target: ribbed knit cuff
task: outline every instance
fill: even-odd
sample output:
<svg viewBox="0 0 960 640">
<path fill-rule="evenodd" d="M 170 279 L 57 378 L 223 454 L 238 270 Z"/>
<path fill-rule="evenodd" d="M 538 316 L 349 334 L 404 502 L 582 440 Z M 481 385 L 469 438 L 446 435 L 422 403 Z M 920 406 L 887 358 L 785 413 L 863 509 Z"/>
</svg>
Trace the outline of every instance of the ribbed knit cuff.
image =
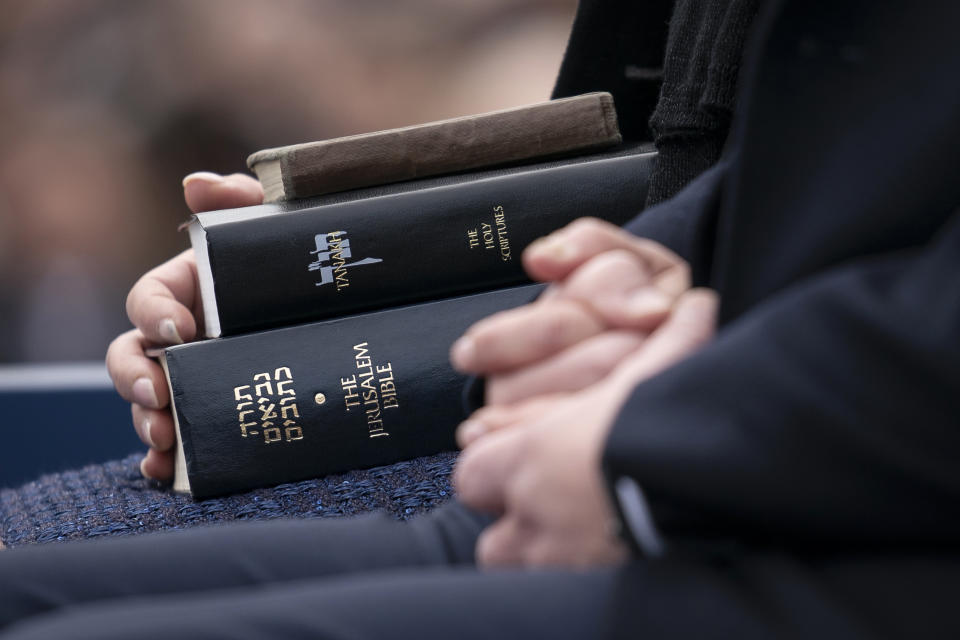
<svg viewBox="0 0 960 640">
<path fill-rule="evenodd" d="M 678 186 L 686 185 L 714 164 L 719 157 L 724 143 L 726 130 L 717 132 L 705 132 L 701 131 L 681 132 L 666 135 L 659 140 L 657 146 L 659 151 L 656 169 L 653 173 L 647 197 L 646 206 L 650 207 L 673 196 L 678 190 Z"/>
</svg>

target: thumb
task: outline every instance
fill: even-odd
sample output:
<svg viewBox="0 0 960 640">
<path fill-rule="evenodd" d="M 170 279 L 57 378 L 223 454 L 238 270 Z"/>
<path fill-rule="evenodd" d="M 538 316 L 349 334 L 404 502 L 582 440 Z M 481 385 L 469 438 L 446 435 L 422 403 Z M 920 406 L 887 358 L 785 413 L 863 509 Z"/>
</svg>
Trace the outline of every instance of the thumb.
<svg viewBox="0 0 960 640">
<path fill-rule="evenodd" d="M 263 203 L 263 192 L 260 183 L 250 176 L 240 173 L 223 176 L 209 172 L 197 172 L 187 176 L 183 181 L 184 196 L 189 209 L 195 213 L 208 211 L 257 205 Z"/>
</svg>

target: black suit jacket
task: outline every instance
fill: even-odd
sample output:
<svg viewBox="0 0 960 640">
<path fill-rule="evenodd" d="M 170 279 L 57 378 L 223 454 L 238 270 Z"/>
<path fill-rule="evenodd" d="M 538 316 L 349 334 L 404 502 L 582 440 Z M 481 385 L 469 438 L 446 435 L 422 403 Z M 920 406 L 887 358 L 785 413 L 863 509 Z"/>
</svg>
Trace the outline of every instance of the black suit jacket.
<svg viewBox="0 0 960 640">
<path fill-rule="evenodd" d="M 790 0 L 766 3 L 745 57 L 737 117 L 722 161 L 675 198 L 639 216 L 628 228 L 667 244 L 693 262 L 697 282 L 720 291 L 722 329 L 712 345 L 636 389 L 615 422 L 603 460 L 611 479 L 629 475 L 641 485 L 667 544 L 720 538 L 794 546 L 878 546 L 955 545 L 960 539 L 960 213 L 960 71 L 960 3 L 929 0 L 836 0 L 827 4 Z M 592 40 L 623 41 L 594 32 Z M 628 12 L 623 3 L 597 5 Z M 647 112 L 620 116 L 646 119 Z"/>
</svg>

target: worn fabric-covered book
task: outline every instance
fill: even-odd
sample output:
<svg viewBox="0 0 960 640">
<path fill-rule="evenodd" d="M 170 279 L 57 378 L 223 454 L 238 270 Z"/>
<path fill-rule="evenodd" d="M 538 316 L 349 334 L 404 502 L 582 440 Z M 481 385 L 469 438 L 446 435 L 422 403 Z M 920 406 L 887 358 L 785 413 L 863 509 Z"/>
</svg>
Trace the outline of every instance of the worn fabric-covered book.
<svg viewBox="0 0 960 640">
<path fill-rule="evenodd" d="M 510 109 L 395 129 L 258 151 L 249 157 L 246 163 L 262 182 L 266 202 L 296 199 L 370 186 L 576 153 L 617 145 L 621 140 L 612 95 L 598 92 Z"/>
<path fill-rule="evenodd" d="M 191 241 L 196 253 L 207 337 L 228 335 L 424 300 L 527 283 L 519 255 L 532 241 L 582 216 L 597 216 L 620 225 L 642 211 L 655 154 L 628 147 L 615 151 L 541 164 L 412 182 L 301 201 L 197 214 L 189 225 Z"/>
<path fill-rule="evenodd" d="M 524 304 L 542 290 L 542 285 L 529 285 L 244 335 L 168 347 L 159 355 L 168 379 L 177 434 L 175 490 L 188 491 L 199 498 L 390 463 L 455 448 L 454 431 L 463 416 L 461 390 L 465 377 L 453 370 L 448 361 L 449 346 L 471 323 L 500 310 Z"/>
</svg>

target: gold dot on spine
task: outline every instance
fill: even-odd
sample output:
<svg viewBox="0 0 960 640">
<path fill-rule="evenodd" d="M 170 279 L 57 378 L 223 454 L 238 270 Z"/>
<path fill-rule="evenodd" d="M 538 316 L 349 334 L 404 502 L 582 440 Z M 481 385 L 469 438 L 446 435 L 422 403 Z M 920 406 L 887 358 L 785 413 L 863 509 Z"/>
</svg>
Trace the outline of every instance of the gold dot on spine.
<svg viewBox="0 0 960 640">
<path fill-rule="evenodd" d="M 326 402 L 326 398 L 324 394 L 322 393 L 317 393 L 314 398 L 316 404 L 318 405 L 322 405 Z"/>
</svg>

